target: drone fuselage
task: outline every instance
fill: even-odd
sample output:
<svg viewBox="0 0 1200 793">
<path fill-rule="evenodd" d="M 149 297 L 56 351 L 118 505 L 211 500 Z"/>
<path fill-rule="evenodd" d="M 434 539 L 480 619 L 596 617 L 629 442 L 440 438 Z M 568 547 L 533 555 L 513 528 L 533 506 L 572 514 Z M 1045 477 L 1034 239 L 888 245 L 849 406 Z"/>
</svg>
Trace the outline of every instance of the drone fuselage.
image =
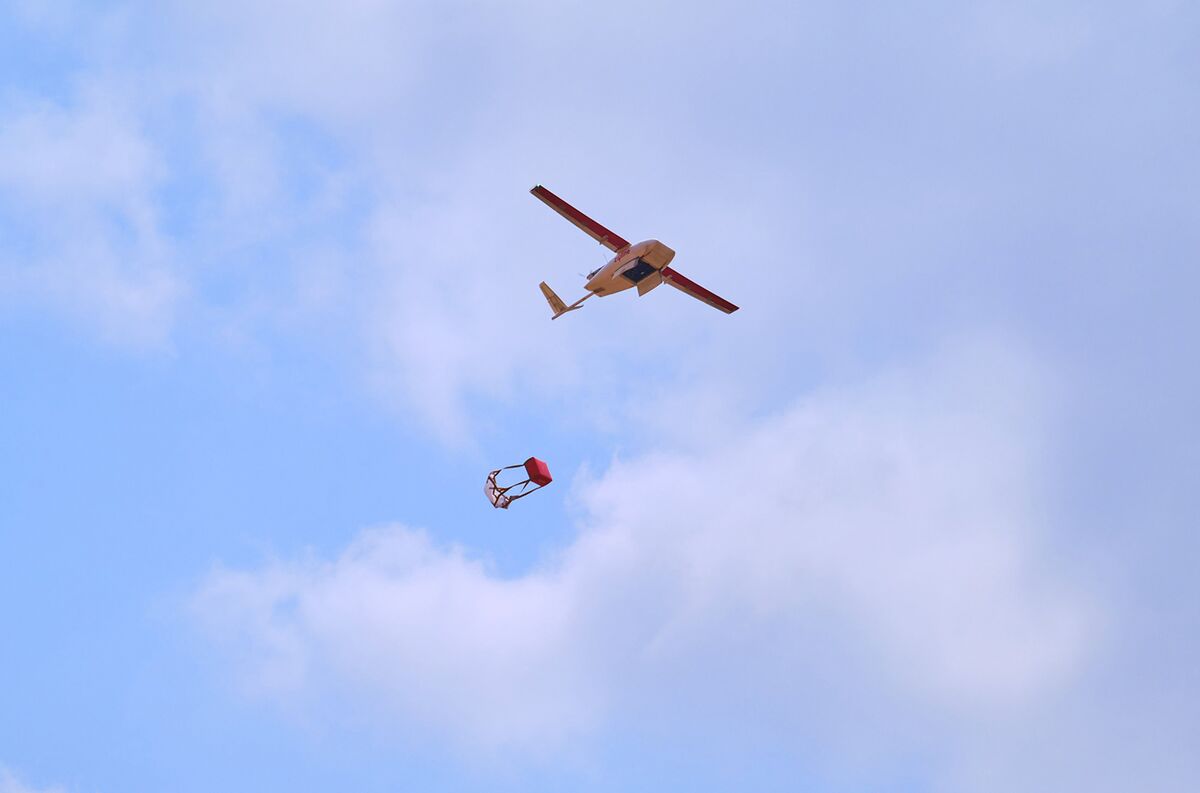
<svg viewBox="0 0 1200 793">
<path fill-rule="evenodd" d="M 657 240 L 647 240 L 629 246 L 621 250 L 605 265 L 589 275 L 585 288 L 598 296 L 605 296 L 637 286 L 642 293 L 658 285 L 662 278 L 660 271 L 670 263 L 675 255 L 675 251 Z"/>
</svg>

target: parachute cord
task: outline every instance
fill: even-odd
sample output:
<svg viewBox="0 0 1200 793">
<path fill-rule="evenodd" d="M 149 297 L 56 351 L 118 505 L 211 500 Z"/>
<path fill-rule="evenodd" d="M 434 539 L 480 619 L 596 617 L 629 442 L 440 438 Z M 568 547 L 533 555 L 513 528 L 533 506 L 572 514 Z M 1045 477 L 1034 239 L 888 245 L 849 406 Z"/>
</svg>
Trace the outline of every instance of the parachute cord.
<svg viewBox="0 0 1200 793">
<path fill-rule="evenodd" d="M 512 500 L 516 500 L 537 491 L 545 486 L 542 485 L 538 485 L 540 486 L 525 490 L 513 496 L 508 496 Z M 529 485 L 530 480 L 525 481 L 527 482 L 517 483 L 520 485 Z M 512 486 L 516 487 L 517 485 Z"/>
</svg>

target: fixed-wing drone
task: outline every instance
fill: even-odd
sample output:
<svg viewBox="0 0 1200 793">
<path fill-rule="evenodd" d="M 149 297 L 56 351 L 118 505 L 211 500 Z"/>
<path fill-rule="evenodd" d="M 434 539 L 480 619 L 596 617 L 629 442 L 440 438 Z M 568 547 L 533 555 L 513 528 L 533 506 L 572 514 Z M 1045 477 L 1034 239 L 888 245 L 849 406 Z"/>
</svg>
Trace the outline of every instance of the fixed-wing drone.
<svg viewBox="0 0 1200 793">
<path fill-rule="evenodd" d="M 587 275 L 586 295 L 569 306 L 543 281 L 539 286 L 553 312 L 552 319 L 579 308 L 584 301 L 593 296 L 605 296 L 637 286 L 638 295 L 644 295 L 664 282 L 695 298 L 728 314 L 738 310 L 737 306 L 690 280 L 668 266 L 676 252 L 656 239 L 632 244 L 585 215 L 544 187 L 537 185 L 531 189 L 531 193 L 583 231 L 616 254 L 608 263 Z"/>
</svg>

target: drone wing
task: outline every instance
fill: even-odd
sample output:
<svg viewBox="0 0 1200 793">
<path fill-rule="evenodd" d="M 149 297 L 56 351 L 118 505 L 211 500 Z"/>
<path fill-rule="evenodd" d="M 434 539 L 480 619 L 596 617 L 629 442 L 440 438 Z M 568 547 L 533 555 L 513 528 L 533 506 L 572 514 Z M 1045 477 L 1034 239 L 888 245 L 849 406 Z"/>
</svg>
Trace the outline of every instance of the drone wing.
<svg viewBox="0 0 1200 793">
<path fill-rule="evenodd" d="M 590 218 L 541 185 L 537 185 L 529 191 L 539 199 L 601 244 L 615 252 L 627 247 L 630 243 L 600 224 Z"/>
<path fill-rule="evenodd" d="M 725 313 L 729 314 L 739 310 L 737 306 L 703 287 L 669 267 L 662 267 L 661 274 L 664 282 L 689 295 Z"/>
</svg>

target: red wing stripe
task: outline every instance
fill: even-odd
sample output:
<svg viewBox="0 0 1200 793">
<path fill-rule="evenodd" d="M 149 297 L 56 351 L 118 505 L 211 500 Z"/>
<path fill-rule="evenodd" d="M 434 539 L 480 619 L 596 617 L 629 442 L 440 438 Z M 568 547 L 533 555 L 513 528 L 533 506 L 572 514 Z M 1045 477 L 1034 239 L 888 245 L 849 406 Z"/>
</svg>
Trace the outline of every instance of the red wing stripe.
<svg viewBox="0 0 1200 793">
<path fill-rule="evenodd" d="M 536 185 L 530 192 L 594 239 L 615 252 L 627 247 L 631 244 L 613 232 L 590 218 L 541 185 Z"/>
<path fill-rule="evenodd" d="M 728 314 L 738 310 L 737 306 L 703 287 L 669 267 L 664 267 L 661 271 L 663 279 L 672 286 L 701 301 Z"/>
</svg>

